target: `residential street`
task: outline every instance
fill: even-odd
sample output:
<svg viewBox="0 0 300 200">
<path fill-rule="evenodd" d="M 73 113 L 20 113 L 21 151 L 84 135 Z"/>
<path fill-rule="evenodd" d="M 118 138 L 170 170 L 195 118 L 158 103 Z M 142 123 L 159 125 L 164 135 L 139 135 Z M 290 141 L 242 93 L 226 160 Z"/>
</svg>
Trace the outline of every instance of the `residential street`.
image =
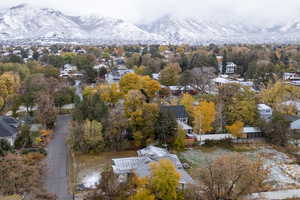
<svg viewBox="0 0 300 200">
<path fill-rule="evenodd" d="M 58 200 L 71 200 L 72 198 L 68 191 L 68 170 L 67 146 L 65 140 L 69 133 L 69 124 L 71 119 L 71 115 L 60 115 L 57 120 L 56 125 L 54 132 L 54 137 L 48 146 L 48 154 L 45 160 L 47 165 L 45 179 L 45 186 L 48 192 L 55 194 L 58 198 Z"/>
</svg>

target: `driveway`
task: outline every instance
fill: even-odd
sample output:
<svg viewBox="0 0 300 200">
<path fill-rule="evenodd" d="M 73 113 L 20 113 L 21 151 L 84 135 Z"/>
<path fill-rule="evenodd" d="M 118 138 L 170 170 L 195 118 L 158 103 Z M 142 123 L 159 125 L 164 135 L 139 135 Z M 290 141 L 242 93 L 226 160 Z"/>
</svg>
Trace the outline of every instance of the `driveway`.
<svg viewBox="0 0 300 200">
<path fill-rule="evenodd" d="M 48 192 L 56 195 L 59 200 L 71 200 L 72 198 L 68 191 L 68 161 L 67 146 L 65 141 L 69 133 L 69 126 L 71 119 L 71 115 L 61 115 L 57 117 L 56 127 L 54 133 L 54 137 L 48 146 L 48 154 L 45 160 L 47 166 L 46 170 L 45 181 L 45 186 Z"/>
</svg>

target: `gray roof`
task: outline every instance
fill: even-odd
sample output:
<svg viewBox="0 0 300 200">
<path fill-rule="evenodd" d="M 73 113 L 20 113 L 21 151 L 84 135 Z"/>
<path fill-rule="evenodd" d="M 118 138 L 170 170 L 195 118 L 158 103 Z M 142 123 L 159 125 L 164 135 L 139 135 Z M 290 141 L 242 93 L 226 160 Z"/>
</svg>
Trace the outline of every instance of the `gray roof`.
<svg viewBox="0 0 300 200">
<path fill-rule="evenodd" d="M 17 134 L 17 127 L 15 122 L 18 122 L 12 119 L 15 119 L 13 118 L 4 116 L 0 116 L 0 137 L 9 137 L 13 136 Z"/>
<path fill-rule="evenodd" d="M 293 121 L 290 125 L 290 129 L 293 130 L 300 130 L 300 119 Z"/>
<path fill-rule="evenodd" d="M 186 111 L 184 106 L 182 105 L 165 105 L 161 106 L 161 108 L 162 111 L 171 112 L 174 116 L 175 114 L 176 119 L 181 118 L 187 118 L 188 116 L 188 115 Z"/>
<path fill-rule="evenodd" d="M 171 154 L 165 149 L 159 148 L 151 145 L 147 147 L 138 151 L 138 157 L 133 157 L 116 159 L 112 159 L 113 163 L 113 169 L 114 173 L 119 174 L 123 174 L 128 173 L 135 172 L 138 176 L 143 177 L 151 175 L 151 171 L 149 165 L 152 162 L 157 162 L 162 159 L 167 159 L 171 161 L 175 166 L 178 173 L 180 173 L 180 183 L 185 184 L 193 184 L 194 182 L 193 180 L 188 173 L 184 170 L 182 165 L 179 159 L 176 154 Z"/>
</svg>

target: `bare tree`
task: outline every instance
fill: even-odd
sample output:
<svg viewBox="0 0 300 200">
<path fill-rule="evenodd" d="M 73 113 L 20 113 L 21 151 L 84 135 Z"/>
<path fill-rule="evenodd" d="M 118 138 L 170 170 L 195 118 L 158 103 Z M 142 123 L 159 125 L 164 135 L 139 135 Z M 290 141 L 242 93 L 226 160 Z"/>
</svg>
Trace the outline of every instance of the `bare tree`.
<svg viewBox="0 0 300 200">
<path fill-rule="evenodd" d="M 263 166 L 261 160 L 252 161 L 242 155 L 237 153 L 227 154 L 220 157 L 216 160 L 210 163 L 204 168 L 200 169 L 200 180 L 202 183 L 201 191 L 207 200 L 232 199 L 237 199 L 243 196 L 263 189 L 264 184 L 263 184 L 266 179 L 268 172 Z"/>
<path fill-rule="evenodd" d="M 211 81 L 215 76 L 214 71 L 215 73 L 215 68 L 211 67 L 202 67 L 200 68 L 193 68 L 190 72 L 191 79 L 190 77 L 191 86 L 195 89 L 201 93 L 206 93 L 211 90 L 212 85 L 212 81 Z"/>
</svg>

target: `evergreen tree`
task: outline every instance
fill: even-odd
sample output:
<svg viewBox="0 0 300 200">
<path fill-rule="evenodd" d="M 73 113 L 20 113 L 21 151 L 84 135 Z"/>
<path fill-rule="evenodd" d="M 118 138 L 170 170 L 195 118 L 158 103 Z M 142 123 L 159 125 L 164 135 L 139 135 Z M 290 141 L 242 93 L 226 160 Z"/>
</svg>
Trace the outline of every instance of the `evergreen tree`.
<svg viewBox="0 0 300 200">
<path fill-rule="evenodd" d="M 155 135 L 160 144 L 169 144 L 171 147 L 174 144 L 177 134 L 178 127 L 177 126 L 176 118 L 173 113 L 172 113 L 169 111 L 161 110 L 159 114 L 159 116 L 155 126 Z"/>
<path fill-rule="evenodd" d="M 14 145 L 16 149 L 27 148 L 31 148 L 33 143 L 33 141 L 31 135 L 30 129 L 28 125 L 26 125 L 21 128 L 21 132 L 17 137 L 15 141 Z"/>
</svg>

